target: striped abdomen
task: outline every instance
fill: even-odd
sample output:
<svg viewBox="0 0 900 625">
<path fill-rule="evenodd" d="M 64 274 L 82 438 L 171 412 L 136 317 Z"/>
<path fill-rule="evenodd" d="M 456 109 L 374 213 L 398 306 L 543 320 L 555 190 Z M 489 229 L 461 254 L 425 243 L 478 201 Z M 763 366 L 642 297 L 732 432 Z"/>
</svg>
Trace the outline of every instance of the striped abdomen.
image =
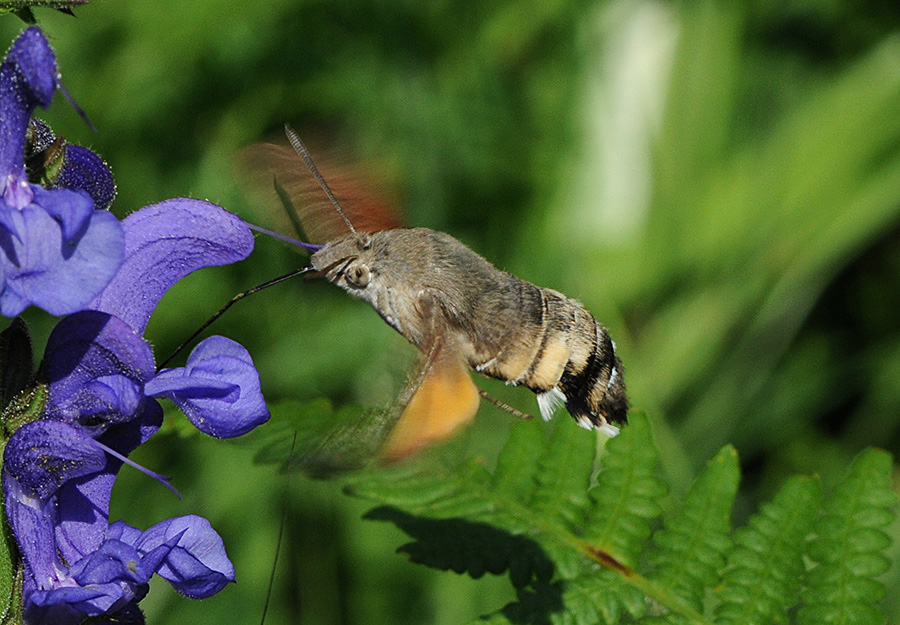
<svg viewBox="0 0 900 625">
<path fill-rule="evenodd" d="M 581 427 L 609 429 L 609 425 L 626 422 L 627 404 L 622 366 L 607 330 L 579 303 L 551 289 L 543 289 L 526 282 L 516 279 L 522 318 L 529 321 L 516 327 L 522 336 L 508 338 L 493 357 L 474 366 L 478 371 L 512 384 L 523 385 L 536 392 L 542 416 L 548 420 L 556 407 L 562 402 Z"/>
</svg>

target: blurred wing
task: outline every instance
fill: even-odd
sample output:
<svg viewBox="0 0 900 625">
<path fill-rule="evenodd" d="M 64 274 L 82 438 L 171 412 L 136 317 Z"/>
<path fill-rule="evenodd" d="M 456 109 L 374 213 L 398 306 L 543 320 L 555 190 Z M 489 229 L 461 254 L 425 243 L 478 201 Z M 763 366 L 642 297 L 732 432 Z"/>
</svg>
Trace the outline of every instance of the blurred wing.
<svg viewBox="0 0 900 625">
<path fill-rule="evenodd" d="M 237 152 L 236 159 L 239 179 L 248 181 L 250 194 L 263 205 L 266 213 L 275 213 L 277 217 L 264 219 L 262 224 L 282 232 L 293 232 L 313 243 L 324 243 L 349 233 L 349 229 L 340 217 L 302 160 L 290 146 L 270 143 L 259 143 Z M 368 180 L 361 168 L 338 164 L 335 160 L 319 156 L 319 150 L 312 153 L 317 166 L 352 224 L 359 232 L 371 232 L 404 227 L 392 206 L 396 206 L 396 200 Z M 303 232 L 297 232 L 297 217 Z"/>
<path fill-rule="evenodd" d="M 471 378 L 467 367 L 458 348 L 449 339 L 438 336 L 424 360 L 417 384 L 413 387 L 411 396 L 390 433 L 379 455 L 384 460 L 391 462 L 402 459 L 430 444 L 442 441 L 452 436 L 463 426 L 472 421 L 479 407 L 479 393 Z"/>
<path fill-rule="evenodd" d="M 368 410 L 355 406 L 347 406 L 336 412 L 323 410 L 298 416 L 299 426 L 285 419 L 289 427 L 302 431 L 296 452 L 288 463 L 289 470 L 300 471 L 315 477 L 327 477 L 362 468 L 376 458 L 384 462 L 396 462 L 408 457 L 431 444 L 446 440 L 474 418 L 479 406 L 479 394 L 458 351 L 436 343 L 428 355 L 420 354 L 406 389 L 392 408 Z M 280 432 L 275 434 L 283 445 L 288 436 Z"/>
<path fill-rule="evenodd" d="M 298 443 L 297 453 L 286 463 L 289 471 L 300 471 L 315 478 L 325 478 L 363 468 L 376 457 L 381 446 L 396 421 L 396 414 L 388 410 L 366 409 L 351 405 L 329 415 L 329 422 Z"/>
</svg>

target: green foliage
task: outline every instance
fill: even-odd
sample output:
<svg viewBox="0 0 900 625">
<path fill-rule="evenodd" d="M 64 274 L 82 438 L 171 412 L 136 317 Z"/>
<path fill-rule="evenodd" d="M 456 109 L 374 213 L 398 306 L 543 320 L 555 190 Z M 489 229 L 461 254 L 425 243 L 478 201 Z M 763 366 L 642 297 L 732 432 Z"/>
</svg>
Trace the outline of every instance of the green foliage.
<svg viewBox="0 0 900 625">
<path fill-rule="evenodd" d="M 724 566 L 725 554 L 731 546 L 730 529 L 730 515 L 739 480 L 739 471 L 736 452 L 727 446 L 712 460 L 691 487 L 680 510 L 667 516 L 663 528 L 654 534 L 653 539 L 657 549 L 649 553 L 652 570 L 651 578 L 660 585 L 669 589 L 696 611 L 702 610 L 704 589 L 717 584 L 719 572 Z"/>
<path fill-rule="evenodd" d="M 715 611 L 719 622 L 737 625 L 751 625 L 757 623 L 789 623 L 788 610 L 796 601 L 805 568 L 803 559 L 807 536 L 820 506 L 821 490 L 819 479 L 796 476 L 789 479 L 770 502 L 763 505 L 759 513 L 753 516 L 746 525 L 735 530 L 733 547 L 729 555 L 721 589 L 716 592 L 720 603 Z"/>
<path fill-rule="evenodd" d="M 33 24 L 37 21 L 31 8 L 46 8 L 55 9 L 62 12 L 70 14 L 75 6 L 86 4 L 90 0 L 0 0 L 0 15 L 7 13 L 13 13 L 26 23 Z"/>
<path fill-rule="evenodd" d="M 664 506 L 666 494 L 646 416 L 634 412 L 631 425 L 605 446 L 595 478 L 595 439 L 567 423 L 559 423 L 547 441 L 542 423 L 517 423 L 492 471 L 478 459 L 436 453 L 403 467 L 370 470 L 349 479 L 348 492 L 379 503 L 365 518 L 393 523 L 413 540 L 399 547 L 413 562 L 478 578 L 486 573 L 508 576 L 518 599 L 477 620 L 483 623 L 713 623 L 751 625 L 769 623 L 883 623 L 884 615 L 876 604 L 884 595 L 884 586 L 875 579 L 890 566 L 885 551 L 891 543 L 883 528 L 894 520 L 896 497 L 890 487 L 890 456 L 872 449 L 861 453 L 846 476 L 822 502 L 818 478 L 793 477 L 743 526 L 733 529 L 730 517 L 740 478 L 736 450 L 726 446 L 705 467 L 681 501 Z M 662 524 L 651 524 L 662 513 Z"/>
<path fill-rule="evenodd" d="M 628 436 L 619 436 L 607 442 L 606 447 L 610 453 L 603 455 L 600 461 L 602 469 L 596 478 L 596 486 L 587 492 L 591 500 L 585 539 L 611 554 L 620 562 L 632 567 L 636 565 L 643 544 L 651 533 L 651 522 L 662 513 L 660 501 L 667 490 L 655 471 L 658 455 L 655 445 L 646 443 L 650 440 L 649 422 L 641 417 L 631 419 Z M 510 441 L 507 450 L 515 443 Z"/>
<path fill-rule="evenodd" d="M 876 450 L 867 450 L 855 459 L 847 477 L 826 500 L 821 515 L 815 525 L 816 536 L 810 544 L 809 557 L 818 564 L 807 576 L 805 589 L 802 594 L 804 602 L 798 613 L 798 623 L 805 625 L 824 623 L 855 624 L 884 622 L 884 616 L 876 605 L 885 595 L 884 585 L 875 579 L 891 566 L 883 552 L 892 542 L 884 530 L 893 521 L 897 496 L 891 488 L 890 476 L 891 460 L 889 454 Z"/>
</svg>

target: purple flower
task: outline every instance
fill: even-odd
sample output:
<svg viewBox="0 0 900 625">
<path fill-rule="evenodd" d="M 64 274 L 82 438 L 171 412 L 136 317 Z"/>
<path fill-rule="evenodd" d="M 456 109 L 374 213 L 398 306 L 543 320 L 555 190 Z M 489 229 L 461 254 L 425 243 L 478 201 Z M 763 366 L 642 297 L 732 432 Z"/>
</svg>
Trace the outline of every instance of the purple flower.
<svg viewBox="0 0 900 625">
<path fill-rule="evenodd" d="M 13 430 L 3 452 L 2 484 L 6 514 L 23 560 L 23 618 L 31 623 L 76 624 L 91 616 L 130 622 L 143 621 L 137 606 L 147 591 L 149 578 L 157 572 L 187 597 L 209 597 L 235 578 L 222 541 L 204 518 L 189 516 L 166 520 L 145 531 L 108 520 L 112 484 L 129 453 L 150 438 L 163 423 L 158 397 L 173 400 L 203 432 L 220 437 L 238 436 L 269 419 L 257 374 L 247 350 L 226 338 L 213 336 L 196 346 L 185 367 L 157 371 L 152 352 L 142 333 L 161 296 L 178 280 L 198 268 L 243 260 L 253 248 L 253 236 L 242 221 L 213 204 L 189 199 L 170 200 L 138 211 L 120 223 L 106 210 L 116 193 L 111 171 L 96 154 L 56 136 L 45 123 L 31 119 L 36 106 L 48 107 L 58 85 L 56 60 L 41 31 L 31 27 L 16 40 L 0 67 L 0 313 L 12 317 L 33 303 L 53 314 L 69 314 L 52 331 L 34 387 L 30 343 L 23 323 L 15 322 L 8 332 L 0 392 L 5 430 Z"/>
<path fill-rule="evenodd" d="M 41 418 L 18 428 L 5 448 L 2 478 L 7 513 L 25 564 L 25 616 L 37 623 L 76 623 L 89 616 L 129 613 L 147 592 L 147 580 L 156 572 L 185 595 L 196 598 L 211 596 L 235 578 L 221 540 L 204 518 L 188 516 L 164 521 L 144 532 L 120 522 L 109 525 L 109 499 L 116 476 L 128 454 L 158 431 L 163 418 L 157 397 L 173 400 L 203 432 L 220 437 L 237 436 L 266 421 L 269 416 L 260 389 L 259 378 L 247 351 L 225 337 L 209 337 L 195 348 L 184 367 L 156 371 L 151 348 L 141 334 L 159 299 L 178 279 L 201 267 L 238 261 L 251 252 L 254 238 L 243 222 L 217 206 L 197 200 L 177 199 L 146 207 L 122 221 L 126 253 L 119 271 L 87 309 L 60 320 L 48 339 L 40 375 L 48 391 Z"/>
<path fill-rule="evenodd" d="M 165 548 L 164 556 L 155 570 L 161 576 L 169 581 L 177 591 L 191 598 L 203 598 L 215 594 L 228 583 L 234 581 L 234 571 L 230 561 L 226 557 L 221 539 L 212 529 L 205 518 L 193 516 L 170 519 L 157 524 L 133 539 L 136 548 L 142 552 L 149 553 Z"/>
<path fill-rule="evenodd" d="M 112 462 L 118 467 L 121 463 L 109 458 L 104 448 L 77 426 L 50 420 L 40 420 L 19 429 L 8 443 L 2 477 L 9 522 L 23 552 L 25 613 L 28 623 L 79 623 L 84 617 L 118 612 L 143 599 L 153 572 L 159 573 L 184 594 L 196 598 L 211 596 L 234 579 L 234 570 L 225 553 L 223 542 L 204 518 L 189 516 L 166 520 L 144 532 L 120 522 L 106 526 L 108 495 L 100 503 L 89 495 L 97 491 L 89 483 Z M 103 519 L 103 532 L 90 519 Z M 101 515 L 93 506 L 105 506 Z"/>
<path fill-rule="evenodd" d="M 251 232 L 242 220 L 214 205 L 199 200 L 175 199 L 144 208 L 123 220 L 126 242 L 126 256 L 119 272 L 106 288 L 90 305 L 96 310 L 108 313 L 128 322 L 138 332 L 142 332 L 154 309 L 165 292 L 180 279 L 199 268 L 229 263 L 245 258 L 252 251 L 253 239 Z M 221 438 L 239 436 L 268 420 L 269 414 L 261 394 L 259 376 L 248 353 L 242 346 L 224 337 L 213 336 L 201 342 L 190 355 L 185 367 L 165 369 L 145 381 L 144 393 L 148 396 L 165 397 L 173 401 L 202 432 Z M 128 400 L 127 394 L 117 394 L 118 400 Z"/>
<path fill-rule="evenodd" d="M 56 187 L 50 190 L 29 181 L 25 164 L 27 133 L 31 116 L 37 106 L 48 107 L 58 86 L 55 57 L 40 29 L 28 28 L 14 43 L 0 67 L 0 314 L 14 317 L 32 303 L 55 315 L 68 314 L 81 309 L 103 289 L 121 265 L 124 248 L 123 230 L 115 217 L 106 211 L 96 210 L 95 199 L 106 200 L 113 191 L 111 174 L 97 157 L 84 148 L 68 146 Z"/>
<path fill-rule="evenodd" d="M 248 352 L 239 344 L 225 337 L 213 336 L 199 344 L 192 352 L 184 368 L 163 369 L 146 386 L 145 390 L 149 395 L 166 397 L 172 400 L 196 427 L 205 433 L 221 438 L 229 438 L 244 434 L 268 419 L 268 413 L 261 395 L 259 377 Z M 250 418 L 237 418 L 243 414 Z"/>
</svg>

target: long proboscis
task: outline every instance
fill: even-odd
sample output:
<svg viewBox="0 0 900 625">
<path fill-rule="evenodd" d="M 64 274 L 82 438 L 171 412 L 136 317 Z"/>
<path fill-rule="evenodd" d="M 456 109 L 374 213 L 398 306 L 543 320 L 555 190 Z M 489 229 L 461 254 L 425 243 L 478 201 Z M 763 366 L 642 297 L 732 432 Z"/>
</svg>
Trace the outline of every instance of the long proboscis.
<svg viewBox="0 0 900 625">
<path fill-rule="evenodd" d="M 308 150 L 296 132 L 290 125 L 285 124 L 285 132 L 289 142 L 298 155 L 300 156 L 313 176 L 328 198 L 334 208 L 354 236 L 359 236 L 352 223 L 346 215 L 338 200 L 327 183 L 315 164 Z"/>
<path fill-rule="evenodd" d="M 292 278 L 306 273 L 312 271 L 313 267 L 305 267 L 293 271 L 253 287 L 236 295 L 205 322 L 189 337 L 176 348 L 157 368 L 161 370 L 208 328 L 213 323 L 235 304 L 248 296 Z"/>
</svg>

